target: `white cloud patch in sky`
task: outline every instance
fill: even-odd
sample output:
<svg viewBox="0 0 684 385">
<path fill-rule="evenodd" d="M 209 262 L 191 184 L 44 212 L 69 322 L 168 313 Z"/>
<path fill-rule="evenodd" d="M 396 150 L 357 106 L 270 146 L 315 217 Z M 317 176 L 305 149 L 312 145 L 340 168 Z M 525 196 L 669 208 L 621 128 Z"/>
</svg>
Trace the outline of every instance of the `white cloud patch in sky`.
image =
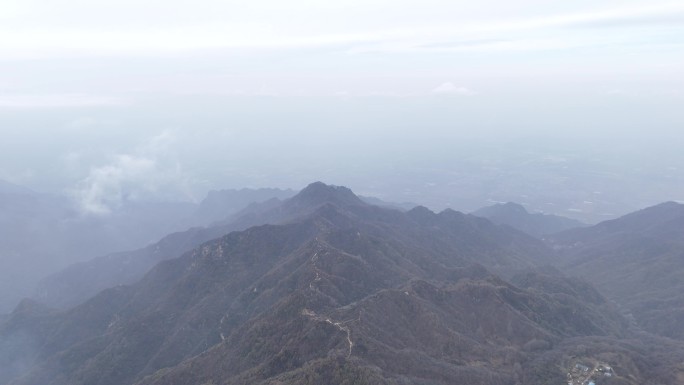
<svg viewBox="0 0 684 385">
<path fill-rule="evenodd" d="M 84 214 L 107 215 L 119 208 L 127 202 L 143 201 L 150 198 L 157 199 L 177 199 L 181 197 L 188 199 L 187 194 L 189 181 L 178 162 L 173 161 L 173 156 L 169 156 L 175 137 L 168 131 L 154 137 L 134 152 L 114 155 L 108 164 L 91 168 L 88 175 L 78 183 L 72 194 Z"/>
<path fill-rule="evenodd" d="M 432 90 L 431 93 L 437 95 L 451 95 L 470 96 L 475 94 L 475 92 L 466 87 L 457 86 L 450 82 L 445 82 Z"/>
</svg>

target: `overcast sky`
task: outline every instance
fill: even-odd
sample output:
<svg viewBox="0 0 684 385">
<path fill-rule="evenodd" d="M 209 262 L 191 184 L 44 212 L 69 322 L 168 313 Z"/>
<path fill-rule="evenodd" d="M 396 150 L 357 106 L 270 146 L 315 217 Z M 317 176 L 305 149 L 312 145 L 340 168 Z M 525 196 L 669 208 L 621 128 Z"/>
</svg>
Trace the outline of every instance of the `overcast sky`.
<svg viewBox="0 0 684 385">
<path fill-rule="evenodd" d="M 111 203 L 102 196 L 142 197 L 166 193 L 169 199 L 199 199 L 208 188 L 248 186 L 300 187 L 304 182 L 321 179 L 400 200 L 393 183 L 370 185 L 369 180 L 404 177 L 394 167 L 444 169 L 465 159 L 458 155 L 494 144 L 494 156 L 503 149 L 530 147 L 540 150 L 624 160 L 624 164 L 684 168 L 676 143 L 684 143 L 684 1 L 507 1 L 369 0 L 328 2 L 308 0 L 281 1 L 89 0 L 2 0 L 0 12 L 0 178 L 44 190 L 66 192 L 81 199 L 88 211 L 104 212 Z M 428 175 L 420 175 L 418 184 L 435 183 Z M 671 186 L 682 186 L 677 176 Z"/>
</svg>

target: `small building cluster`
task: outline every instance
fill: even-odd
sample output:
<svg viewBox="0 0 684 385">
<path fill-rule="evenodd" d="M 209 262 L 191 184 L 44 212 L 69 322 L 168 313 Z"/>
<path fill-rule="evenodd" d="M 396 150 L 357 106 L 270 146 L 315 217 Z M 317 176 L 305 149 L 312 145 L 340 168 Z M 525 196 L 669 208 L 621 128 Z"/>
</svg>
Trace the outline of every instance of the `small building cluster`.
<svg viewBox="0 0 684 385">
<path fill-rule="evenodd" d="M 612 377 L 614 374 L 612 367 L 604 364 L 599 364 L 596 371 L 606 377 Z"/>
<path fill-rule="evenodd" d="M 595 361 L 593 362 L 575 362 L 574 366 L 571 366 L 567 374 L 568 385 L 595 385 L 595 379 L 600 376 L 607 377 L 612 377 L 616 375 L 612 367 L 604 363 Z"/>
</svg>

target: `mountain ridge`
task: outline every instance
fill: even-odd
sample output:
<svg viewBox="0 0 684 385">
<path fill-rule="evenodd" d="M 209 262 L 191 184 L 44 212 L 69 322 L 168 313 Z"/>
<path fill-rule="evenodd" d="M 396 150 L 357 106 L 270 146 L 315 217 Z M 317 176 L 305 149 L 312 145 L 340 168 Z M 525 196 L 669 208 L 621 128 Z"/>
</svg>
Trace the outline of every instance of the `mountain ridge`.
<svg viewBox="0 0 684 385">
<path fill-rule="evenodd" d="M 684 339 L 684 328 L 680 322 L 684 314 L 684 298 L 681 294 L 684 288 L 684 205 L 673 202 L 667 202 L 586 228 L 569 230 L 550 236 L 547 243 L 558 251 L 561 258 L 557 263 L 565 270 L 591 280 L 601 292 L 621 305 L 626 313 L 645 329 L 657 334 L 673 338 Z"/>
<path fill-rule="evenodd" d="M 539 238 L 542 238 L 547 235 L 567 230 L 573 228 L 580 228 L 588 225 L 576 220 L 552 214 L 530 213 L 522 205 L 511 202 L 502 204 L 497 204 L 479 209 L 471 213 L 471 214 L 489 219 L 494 223 L 507 225 Z"/>
</svg>

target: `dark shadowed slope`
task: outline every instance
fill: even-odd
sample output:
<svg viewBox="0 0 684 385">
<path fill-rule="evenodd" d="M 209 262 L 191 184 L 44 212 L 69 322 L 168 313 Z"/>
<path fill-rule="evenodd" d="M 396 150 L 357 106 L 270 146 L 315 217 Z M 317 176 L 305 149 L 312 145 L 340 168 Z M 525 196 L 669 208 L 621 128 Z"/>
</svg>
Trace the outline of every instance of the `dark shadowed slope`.
<svg viewBox="0 0 684 385">
<path fill-rule="evenodd" d="M 161 262 L 137 284 L 108 289 L 70 311 L 18 310 L 0 327 L 0 353 L 14 335 L 33 339 L 37 350 L 25 352 L 20 359 L 31 367 L 11 385 L 242 384 L 547 384 L 563 383 L 566 371 L 578 360 L 608 362 L 616 367 L 616 378 L 627 384 L 675 384 L 678 364 L 684 359 L 680 345 L 633 336 L 624 319 L 598 294 L 583 285 L 544 273 L 522 274 L 517 287 L 489 273 L 483 264 L 511 268 L 541 260 L 550 251 L 532 237 L 481 219 L 451 211 L 435 214 L 421 207 L 405 213 L 359 203 L 347 189 L 316 184 L 276 210 L 283 214 L 298 207 L 304 214 L 283 224 L 257 226 L 210 241 L 177 258 Z M 1 355 L 0 367 L 18 366 L 11 355 Z M 319 206 L 311 208 L 304 202 L 313 202 Z M 657 355 L 665 348 L 669 355 Z"/>
<path fill-rule="evenodd" d="M 555 215 L 536 213 L 530 213 L 521 205 L 511 202 L 503 204 L 497 204 L 482 208 L 471 214 L 485 218 L 497 224 L 501 224 L 510 226 L 526 233 L 540 238 L 546 235 L 555 233 L 574 228 L 585 227 L 588 225 L 576 220 Z"/>
<path fill-rule="evenodd" d="M 562 256 L 561 266 L 568 271 L 587 279 L 610 298 L 618 302 L 639 325 L 655 333 L 680 339 L 684 338 L 684 205 L 669 202 L 639 211 L 614 220 L 604 222 L 592 227 L 567 231 L 552 236 L 550 242 Z"/>
</svg>

